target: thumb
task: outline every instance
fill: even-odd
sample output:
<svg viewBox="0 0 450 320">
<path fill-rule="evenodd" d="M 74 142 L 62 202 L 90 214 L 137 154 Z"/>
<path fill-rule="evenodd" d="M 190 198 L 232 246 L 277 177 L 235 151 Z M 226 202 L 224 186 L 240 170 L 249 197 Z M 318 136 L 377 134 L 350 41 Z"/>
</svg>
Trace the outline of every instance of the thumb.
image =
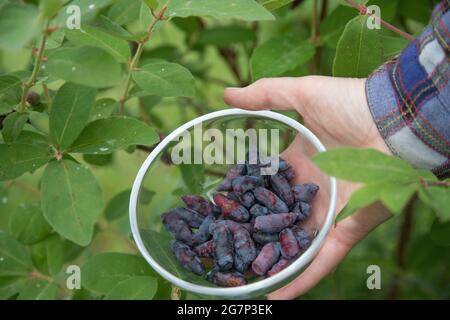
<svg viewBox="0 0 450 320">
<path fill-rule="evenodd" d="M 285 77 L 283 78 L 263 78 L 248 86 L 243 88 L 226 88 L 224 94 L 224 100 L 228 105 L 239 108 L 253 110 L 257 110 L 270 109 L 282 111 L 297 110 L 297 106 L 306 100 L 307 96 L 307 87 L 311 77 L 305 77 L 293 78 Z"/>
</svg>

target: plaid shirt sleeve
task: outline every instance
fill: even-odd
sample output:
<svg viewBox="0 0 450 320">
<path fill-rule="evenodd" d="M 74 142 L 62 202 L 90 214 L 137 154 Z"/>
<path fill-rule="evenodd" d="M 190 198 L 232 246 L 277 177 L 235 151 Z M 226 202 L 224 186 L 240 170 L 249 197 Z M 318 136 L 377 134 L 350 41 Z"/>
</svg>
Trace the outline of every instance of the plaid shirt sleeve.
<svg viewBox="0 0 450 320">
<path fill-rule="evenodd" d="M 392 152 L 418 168 L 428 169 L 441 178 L 450 177 L 450 85 L 449 81 L 450 71 L 449 51 L 450 37 L 450 0 L 440 2 L 434 10 L 431 24 L 396 58 L 387 62 L 370 76 L 366 83 L 366 90 L 369 107 L 379 131 Z"/>
</svg>

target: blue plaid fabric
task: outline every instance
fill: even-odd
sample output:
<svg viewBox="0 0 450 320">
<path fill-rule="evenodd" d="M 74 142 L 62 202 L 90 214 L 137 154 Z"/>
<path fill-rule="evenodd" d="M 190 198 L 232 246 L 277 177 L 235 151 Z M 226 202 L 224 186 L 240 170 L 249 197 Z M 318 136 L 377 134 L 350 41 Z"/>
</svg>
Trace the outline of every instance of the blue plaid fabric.
<svg viewBox="0 0 450 320">
<path fill-rule="evenodd" d="M 366 89 L 370 111 L 382 136 L 393 153 L 409 162 L 416 167 L 431 170 L 440 178 L 450 177 L 450 85 L 449 81 L 450 73 L 449 49 L 450 39 L 450 0 L 439 3 L 434 10 L 431 24 L 397 57 L 387 62 L 370 76 L 366 84 Z"/>
</svg>

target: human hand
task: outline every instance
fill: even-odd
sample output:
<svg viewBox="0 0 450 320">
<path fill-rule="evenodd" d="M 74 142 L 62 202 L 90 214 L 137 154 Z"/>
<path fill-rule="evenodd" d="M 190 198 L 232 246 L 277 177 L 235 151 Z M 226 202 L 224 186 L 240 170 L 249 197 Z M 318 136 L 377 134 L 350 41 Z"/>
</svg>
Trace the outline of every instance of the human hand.
<svg viewBox="0 0 450 320">
<path fill-rule="evenodd" d="M 368 107 L 365 91 L 365 79 L 338 78 L 317 76 L 294 78 L 280 78 L 262 79 L 245 88 L 226 88 L 224 95 L 225 102 L 231 106 L 251 110 L 272 109 L 282 111 L 296 111 L 303 117 L 305 125 L 321 140 L 327 149 L 345 146 L 360 148 L 372 148 L 387 154 L 391 154 L 374 123 Z M 321 279 L 334 270 L 350 250 L 372 230 L 391 216 L 381 204 L 374 204 L 341 221 L 330 232 L 317 256 L 304 272 L 292 282 L 269 295 L 268 299 L 292 299 L 303 294 L 316 285 Z M 305 154 L 311 153 L 311 147 L 298 138 L 282 155 L 294 166 L 298 176 L 298 182 L 319 182 L 321 189 L 313 203 L 313 211 L 326 213 L 321 206 L 327 205 L 326 201 L 329 191 L 327 183 L 320 183 L 320 173 Z M 336 211 L 340 212 L 346 205 L 352 192 L 359 188 L 359 184 L 338 180 L 338 195 Z M 323 217 L 313 214 L 306 228 L 311 228 L 323 221 Z"/>
</svg>

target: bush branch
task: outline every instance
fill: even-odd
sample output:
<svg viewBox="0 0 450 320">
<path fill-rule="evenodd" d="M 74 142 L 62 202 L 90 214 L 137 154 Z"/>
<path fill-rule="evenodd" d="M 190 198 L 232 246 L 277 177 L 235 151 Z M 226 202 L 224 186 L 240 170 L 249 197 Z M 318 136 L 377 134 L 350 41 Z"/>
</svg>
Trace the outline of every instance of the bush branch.
<svg viewBox="0 0 450 320">
<path fill-rule="evenodd" d="M 393 281 L 389 293 L 389 299 L 394 300 L 398 299 L 401 292 L 400 280 L 402 272 L 405 270 L 405 263 L 407 251 L 408 243 L 410 239 L 413 227 L 413 207 L 417 197 L 416 193 L 410 200 L 406 206 L 404 210 L 403 222 L 400 227 L 400 232 L 397 243 L 397 248 L 395 260 L 396 262 L 396 270 L 394 273 Z"/>
<path fill-rule="evenodd" d="M 126 81 L 125 85 L 125 89 L 120 99 L 119 98 L 120 112 L 122 114 L 124 114 L 124 109 L 126 101 L 128 100 L 130 87 L 132 82 L 132 73 L 136 68 L 138 64 L 143 51 L 145 45 L 149 40 L 153 32 L 155 27 L 158 22 L 165 19 L 164 14 L 168 7 L 170 0 L 162 8 L 158 13 L 152 12 L 153 19 L 149 25 L 146 32 L 146 36 L 142 39 L 139 42 L 136 52 L 133 57 L 129 65 L 129 70 Z"/>
<path fill-rule="evenodd" d="M 422 178 L 420 178 L 420 182 L 422 186 L 426 188 L 431 186 L 446 187 L 450 187 L 450 181 L 427 181 L 426 179 Z"/>
<path fill-rule="evenodd" d="M 37 50 L 35 62 L 32 73 L 29 79 L 23 84 L 23 88 L 21 100 L 17 110 L 20 114 L 26 111 L 26 101 L 29 90 L 34 86 L 41 67 L 42 60 L 46 42 L 49 32 L 48 27 L 49 29 L 50 20 L 47 20 L 43 31 L 41 37 L 38 49 Z"/>
<path fill-rule="evenodd" d="M 405 32 L 385 21 L 379 17 L 378 16 L 374 16 L 374 17 L 377 21 L 378 22 L 385 27 L 396 33 L 410 41 L 414 39 L 415 38 L 411 35 Z M 360 12 L 360 14 L 371 16 L 373 15 L 372 13 L 368 11 L 368 8 L 363 5 L 360 5 L 355 3 L 351 0 L 345 0 L 345 2 Z"/>
</svg>

